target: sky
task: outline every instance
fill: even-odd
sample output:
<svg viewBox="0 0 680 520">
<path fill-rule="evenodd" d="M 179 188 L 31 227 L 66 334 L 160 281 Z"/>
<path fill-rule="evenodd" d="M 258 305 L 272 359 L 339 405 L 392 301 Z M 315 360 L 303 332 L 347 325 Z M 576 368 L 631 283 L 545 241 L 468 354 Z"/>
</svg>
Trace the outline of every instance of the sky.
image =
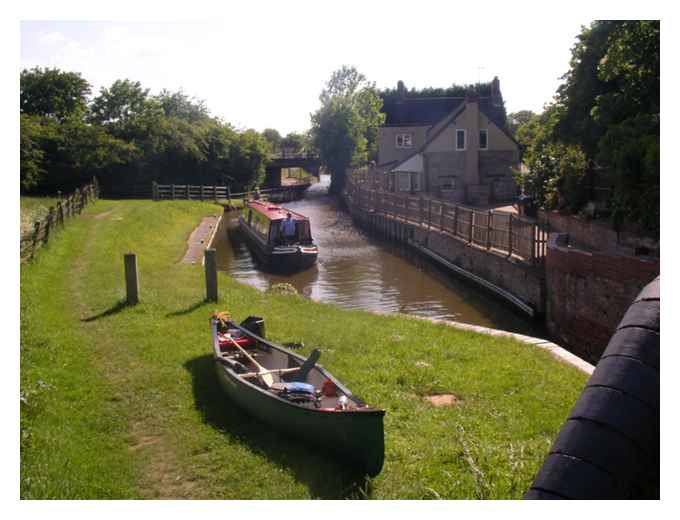
<svg viewBox="0 0 680 520">
<path fill-rule="evenodd" d="M 206 16 L 202 10 L 191 11 L 196 19 L 92 21 L 44 20 L 24 16 L 20 24 L 20 68 L 51 67 L 80 73 L 92 86 L 93 96 L 119 79 L 138 81 L 154 95 L 162 89 L 175 90 L 204 101 L 212 114 L 240 128 L 276 128 L 281 134 L 309 129 L 311 113 L 319 107 L 319 94 L 333 71 L 346 64 L 354 66 L 379 88 L 393 87 L 402 79 L 408 88 L 438 87 L 488 81 L 498 75 L 508 113 L 524 109 L 539 111 L 551 99 L 569 66 L 570 50 L 582 25 L 588 25 L 593 18 L 578 12 L 543 18 L 539 24 L 517 10 L 490 3 L 486 11 L 465 10 L 456 3 L 421 2 L 423 9 L 413 9 L 414 3 L 345 2 L 337 3 L 290 2 L 237 4 L 238 8 L 225 7 L 213 16 Z"/>
</svg>

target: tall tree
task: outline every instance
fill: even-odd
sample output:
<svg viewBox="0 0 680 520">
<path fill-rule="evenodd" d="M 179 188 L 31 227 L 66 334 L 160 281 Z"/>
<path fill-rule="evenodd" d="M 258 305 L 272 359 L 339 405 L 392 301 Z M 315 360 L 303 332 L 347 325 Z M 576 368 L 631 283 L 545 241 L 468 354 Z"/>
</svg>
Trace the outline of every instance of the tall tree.
<svg viewBox="0 0 680 520">
<path fill-rule="evenodd" d="M 660 65 L 660 25 L 658 21 L 597 21 L 582 30 L 572 51 L 571 67 L 558 90 L 555 102 L 539 117 L 532 118 L 518 129 L 517 136 L 529 146 L 526 157 L 532 171 L 520 177 L 547 208 L 558 205 L 549 193 L 559 193 L 564 197 L 564 205 L 577 212 L 591 195 L 588 188 L 596 172 L 604 171 L 609 180 L 612 192 L 607 204 L 615 223 L 634 223 L 653 235 L 659 233 L 659 158 L 660 114 L 659 91 Z"/>
<path fill-rule="evenodd" d="M 49 117 L 60 121 L 75 114 L 84 116 L 86 112 L 87 97 L 91 90 L 90 84 L 77 73 L 71 72 L 66 72 L 56 69 L 36 67 L 30 70 L 24 69 L 20 75 L 20 113 Z"/>
<path fill-rule="evenodd" d="M 366 163 L 376 151 L 377 132 L 385 117 L 381 112 L 382 100 L 375 89 L 375 85 L 367 82 L 365 77 L 353 67 L 344 66 L 332 74 L 320 96 L 321 106 L 311 117 L 312 123 L 311 134 L 313 147 L 318 151 L 321 160 L 331 172 L 330 192 L 339 193 L 344 187 L 346 170 L 350 167 Z"/>
<path fill-rule="evenodd" d="M 109 89 L 105 88 L 101 88 L 99 96 L 95 97 L 92 102 L 90 108 L 92 121 L 99 123 L 112 123 L 125 124 L 130 118 L 141 114 L 146 106 L 149 90 L 143 88 L 139 82 L 134 82 L 127 80 L 116 80 Z"/>
</svg>

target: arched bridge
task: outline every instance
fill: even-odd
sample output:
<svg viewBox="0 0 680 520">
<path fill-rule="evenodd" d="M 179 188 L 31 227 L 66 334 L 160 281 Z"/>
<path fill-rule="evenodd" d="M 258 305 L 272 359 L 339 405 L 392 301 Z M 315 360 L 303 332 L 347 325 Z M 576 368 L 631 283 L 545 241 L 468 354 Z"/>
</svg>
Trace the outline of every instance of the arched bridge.
<svg viewBox="0 0 680 520">
<path fill-rule="evenodd" d="M 266 167 L 266 175 L 264 187 L 269 188 L 281 186 L 281 170 L 284 168 L 302 168 L 318 178 L 319 175 L 321 163 L 317 155 L 301 153 L 295 154 L 288 152 L 284 152 L 279 154 L 273 155 Z"/>
</svg>

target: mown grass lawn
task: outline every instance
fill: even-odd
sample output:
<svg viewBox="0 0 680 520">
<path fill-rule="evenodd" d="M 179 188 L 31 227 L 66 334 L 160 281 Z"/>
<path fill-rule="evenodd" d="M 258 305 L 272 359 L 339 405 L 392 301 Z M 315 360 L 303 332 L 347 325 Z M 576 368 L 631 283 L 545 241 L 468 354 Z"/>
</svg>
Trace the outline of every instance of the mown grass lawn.
<svg viewBox="0 0 680 520">
<path fill-rule="evenodd" d="M 220 212 L 221 206 L 187 201 L 99 201 L 73 220 L 21 272 L 21 497 L 26 498 L 153 498 L 284 499 L 364 497 L 386 499 L 520 498 L 531 482 L 551 442 L 585 383 L 586 375 L 553 359 L 548 353 L 508 338 L 491 337 L 401 316 L 388 317 L 316 303 L 302 297 L 265 294 L 220 274 L 220 304 L 205 304 L 202 266 L 180 264 L 189 234 L 203 216 Z M 212 366 L 208 318 L 216 309 L 227 310 L 239 320 L 254 314 L 265 318 L 268 337 L 280 342 L 304 342 L 304 354 L 316 346 L 322 350 L 321 363 L 367 402 L 385 409 L 385 463 L 382 473 L 369 483 L 330 456 L 267 428 L 225 400 Z M 131 307 L 124 306 L 123 254 L 132 251 L 138 255 L 141 304 Z M 454 393 L 459 400 L 455 407 L 433 407 L 422 396 L 435 393 Z"/>
</svg>

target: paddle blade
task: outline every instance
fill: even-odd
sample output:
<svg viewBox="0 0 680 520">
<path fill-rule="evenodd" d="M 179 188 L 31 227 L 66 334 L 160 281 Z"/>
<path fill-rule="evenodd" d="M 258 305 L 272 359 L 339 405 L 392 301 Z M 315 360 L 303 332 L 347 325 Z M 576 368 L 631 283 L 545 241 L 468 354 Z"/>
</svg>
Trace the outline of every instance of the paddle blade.
<svg viewBox="0 0 680 520">
<path fill-rule="evenodd" d="M 314 366 L 320 357 L 321 353 L 318 349 L 314 349 L 297 372 L 293 372 L 292 381 L 305 382 L 308 374 Z"/>
</svg>

